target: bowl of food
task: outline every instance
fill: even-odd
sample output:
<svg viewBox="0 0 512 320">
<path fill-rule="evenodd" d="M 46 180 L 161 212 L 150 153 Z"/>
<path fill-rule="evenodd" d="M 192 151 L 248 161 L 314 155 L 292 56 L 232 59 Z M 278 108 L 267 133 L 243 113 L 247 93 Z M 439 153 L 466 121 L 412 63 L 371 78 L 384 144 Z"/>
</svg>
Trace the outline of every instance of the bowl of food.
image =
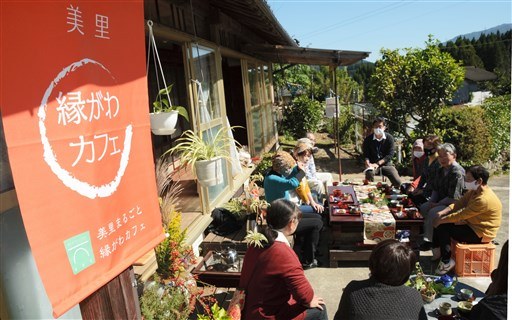
<svg viewBox="0 0 512 320">
<path fill-rule="evenodd" d="M 458 310 L 461 315 L 465 316 L 469 315 L 473 306 L 472 302 L 466 301 L 459 301 L 457 307 Z"/>
<path fill-rule="evenodd" d="M 397 211 L 395 214 L 396 218 L 402 219 L 407 217 L 407 213 L 403 211 Z"/>
<path fill-rule="evenodd" d="M 396 208 L 397 204 L 398 206 L 399 201 L 397 200 L 390 200 L 389 203 L 389 207 L 392 208 Z"/>
</svg>

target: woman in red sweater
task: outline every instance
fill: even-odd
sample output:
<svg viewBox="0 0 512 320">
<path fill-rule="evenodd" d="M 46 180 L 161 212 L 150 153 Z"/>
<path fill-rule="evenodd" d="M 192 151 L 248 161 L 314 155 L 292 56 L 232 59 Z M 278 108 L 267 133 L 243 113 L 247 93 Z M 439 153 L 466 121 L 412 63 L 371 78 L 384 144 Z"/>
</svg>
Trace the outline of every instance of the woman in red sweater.
<svg viewBox="0 0 512 320">
<path fill-rule="evenodd" d="M 297 227 L 300 218 L 301 212 L 297 206 L 288 200 L 279 199 L 272 202 L 267 211 L 266 219 L 267 225 L 259 225 L 259 231 L 268 239 L 266 244 L 263 248 L 249 246 L 244 259 L 240 282 L 240 287 L 245 289 L 246 293 L 245 306 L 243 312 L 243 319 L 311 319 L 327 320 L 327 314 L 323 299 L 314 295 L 313 289 L 305 276 L 300 261 L 290 245 L 286 237 L 293 234 Z"/>
</svg>

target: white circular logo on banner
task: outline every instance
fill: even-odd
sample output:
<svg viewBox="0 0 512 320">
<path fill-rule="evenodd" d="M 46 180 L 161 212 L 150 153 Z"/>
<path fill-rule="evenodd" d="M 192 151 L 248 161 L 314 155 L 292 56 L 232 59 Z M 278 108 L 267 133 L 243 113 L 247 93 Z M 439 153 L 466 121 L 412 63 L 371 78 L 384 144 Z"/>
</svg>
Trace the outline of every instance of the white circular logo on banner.
<svg viewBox="0 0 512 320">
<path fill-rule="evenodd" d="M 47 130 L 45 123 L 47 112 L 47 106 L 48 100 L 56 86 L 67 76 L 88 64 L 91 64 L 99 67 L 109 74 L 110 77 L 115 80 L 112 76 L 109 70 L 100 63 L 91 59 L 86 58 L 71 64 L 62 70 L 55 78 L 45 92 L 38 111 L 39 123 L 39 129 L 42 143 L 44 150 L 44 161 L 48 164 L 52 171 L 67 187 L 88 198 L 93 199 L 100 197 L 107 197 L 113 194 L 117 189 L 128 165 L 133 132 L 132 125 L 125 126 L 125 137 L 119 163 L 119 167 L 113 180 L 105 184 L 97 186 L 78 179 L 70 172 L 62 167 L 58 162 L 57 157 L 47 136 Z"/>
</svg>

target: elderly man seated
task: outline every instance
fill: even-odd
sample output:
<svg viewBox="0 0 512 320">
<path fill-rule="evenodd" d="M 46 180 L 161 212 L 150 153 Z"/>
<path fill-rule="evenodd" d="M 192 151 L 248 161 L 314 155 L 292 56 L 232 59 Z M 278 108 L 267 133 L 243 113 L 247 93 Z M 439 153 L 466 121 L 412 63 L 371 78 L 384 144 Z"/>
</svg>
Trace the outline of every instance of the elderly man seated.
<svg viewBox="0 0 512 320">
<path fill-rule="evenodd" d="M 312 154 L 309 158 L 308 162 L 305 164 L 304 169 L 309 186 L 312 192 L 312 194 L 316 196 L 316 201 L 322 204 L 322 200 L 325 199 L 326 191 L 327 186 L 332 186 L 333 178 L 331 173 L 317 171 L 313 155 L 317 149 L 315 146 L 316 142 L 316 137 L 312 132 L 308 132 L 305 138 L 302 138 L 297 141 L 297 146 L 302 143 L 304 143 L 308 145 L 312 151 Z"/>
<path fill-rule="evenodd" d="M 452 239 L 462 242 L 474 244 L 489 242 L 496 237 L 502 218 L 502 205 L 500 200 L 487 184 L 489 176 L 489 172 L 483 167 L 479 165 L 469 167 L 465 176 L 465 188 L 468 190 L 462 198 L 437 213 L 433 223 L 434 228 L 434 246 L 440 249 L 437 253 L 442 258 L 437 268 L 436 273 L 441 275 L 446 273 L 455 266 L 455 262 L 451 257 L 451 248 L 450 244 Z"/>
<path fill-rule="evenodd" d="M 438 148 L 438 161 L 440 165 L 436 172 L 432 185 L 432 193 L 430 199 L 420 206 L 420 211 L 424 219 L 424 232 L 423 239 L 424 241 L 419 249 L 426 252 L 432 248 L 433 232 L 433 221 L 439 211 L 443 210 L 448 206 L 452 204 L 462 196 L 464 185 L 464 179 L 465 171 L 456 161 L 457 154 L 454 146 L 449 143 L 443 143 Z"/>
</svg>

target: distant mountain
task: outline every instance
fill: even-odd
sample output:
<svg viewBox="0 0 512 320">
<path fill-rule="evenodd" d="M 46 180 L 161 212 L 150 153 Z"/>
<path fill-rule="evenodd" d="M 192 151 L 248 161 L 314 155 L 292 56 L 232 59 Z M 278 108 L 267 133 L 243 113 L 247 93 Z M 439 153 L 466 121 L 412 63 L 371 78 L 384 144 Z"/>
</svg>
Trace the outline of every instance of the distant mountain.
<svg viewBox="0 0 512 320">
<path fill-rule="evenodd" d="M 450 41 L 454 42 L 457 38 L 461 37 L 465 38 L 469 40 L 476 39 L 478 39 L 482 33 L 486 35 L 488 34 L 500 32 L 502 34 L 512 29 L 512 24 L 510 23 L 506 23 L 495 27 L 480 31 L 473 32 L 457 36 L 448 41 Z"/>
</svg>

